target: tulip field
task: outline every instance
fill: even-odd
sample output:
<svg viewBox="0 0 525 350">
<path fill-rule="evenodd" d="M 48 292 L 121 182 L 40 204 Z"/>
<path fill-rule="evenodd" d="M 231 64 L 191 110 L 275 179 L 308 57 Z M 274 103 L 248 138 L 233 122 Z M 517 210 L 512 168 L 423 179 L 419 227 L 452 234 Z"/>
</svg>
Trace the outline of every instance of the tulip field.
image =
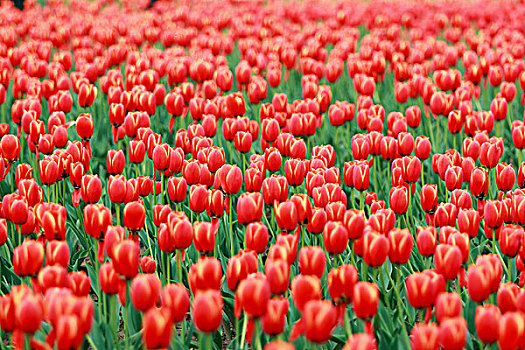
<svg viewBox="0 0 525 350">
<path fill-rule="evenodd" d="M 525 349 L 525 121 L 525 5 L 520 1 L 413 1 L 405 0 L 199 1 L 95 0 L 43 1 L 26 0 L 21 12 L 9 0 L 0 3 L 0 349 L 237 349 L 274 350 L 307 349 L 384 350 Z"/>
</svg>

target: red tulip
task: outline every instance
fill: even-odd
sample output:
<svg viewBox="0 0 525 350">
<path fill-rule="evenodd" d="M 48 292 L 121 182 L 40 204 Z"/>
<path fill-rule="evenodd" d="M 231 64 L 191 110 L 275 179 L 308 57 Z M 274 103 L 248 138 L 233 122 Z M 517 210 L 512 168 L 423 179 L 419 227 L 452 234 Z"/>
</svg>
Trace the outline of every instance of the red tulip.
<svg viewBox="0 0 525 350">
<path fill-rule="evenodd" d="M 439 343 L 443 349 L 461 349 L 465 346 L 466 342 L 467 334 L 467 325 L 466 320 L 460 317 L 450 318 L 443 321 L 440 325 L 438 339 L 439 339 Z"/>
<path fill-rule="evenodd" d="M 462 256 L 461 251 L 458 247 L 446 244 L 440 244 L 436 247 L 435 256 L 435 260 L 436 270 L 444 276 L 447 280 L 451 280 L 455 279 L 458 273 L 461 266 L 462 260 Z"/>
<path fill-rule="evenodd" d="M 193 303 L 192 319 L 197 329 L 202 332 L 209 333 L 216 331 L 220 326 L 222 320 L 223 300 L 219 291 L 213 290 L 208 290 L 204 291 L 201 291 L 196 294 Z"/>
<path fill-rule="evenodd" d="M 156 305 L 160 295 L 161 283 L 158 277 L 154 274 L 138 274 L 132 281 L 130 287 L 130 293 L 131 301 L 134 307 L 139 311 L 144 312 L 150 309 Z"/>
<path fill-rule="evenodd" d="M 284 294 L 288 290 L 288 286 L 290 283 L 290 266 L 286 260 L 282 260 L 267 260 L 264 268 L 264 272 L 270 284 L 270 288 L 273 294 Z"/>
<path fill-rule="evenodd" d="M 481 341 L 488 344 L 495 343 L 498 339 L 498 335 L 499 321 L 501 317 L 501 314 L 498 308 L 494 305 L 487 304 L 489 305 L 480 305 L 476 307 L 475 320 L 476 333 Z"/>
<path fill-rule="evenodd" d="M 460 296 L 456 293 L 442 293 L 436 298 L 435 314 L 437 321 L 441 324 L 448 319 L 453 319 L 457 317 L 461 317 L 463 310 L 462 302 Z"/>
<path fill-rule="evenodd" d="M 422 323 L 416 323 L 413 328 L 411 332 L 411 348 L 414 350 L 436 350 L 439 348 L 438 337 L 439 333 L 439 329 L 437 325 L 433 323 L 426 324 Z"/>
<path fill-rule="evenodd" d="M 182 322 L 186 317 L 186 315 L 189 309 L 190 300 L 188 290 L 181 284 L 167 284 L 162 290 L 160 295 L 162 308 L 163 307 L 170 311 L 170 317 L 174 323 L 178 323 Z"/>
<path fill-rule="evenodd" d="M 353 310 L 356 316 L 362 320 L 366 320 L 373 317 L 377 314 L 378 309 L 379 297 L 379 290 L 376 284 L 367 282 L 357 282 L 354 287 L 353 296 Z"/>
<path fill-rule="evenodd" d="M 142 337 L 144 342 L 144 346 L 148 349 L 166 348 L 170 345 L 172 334 L 174 328 L 172 323 L 170 310 L 166 308 L 151 308 L 145 314 L 142 321 L 143 323 L 143 332 Z"/>
</svg>

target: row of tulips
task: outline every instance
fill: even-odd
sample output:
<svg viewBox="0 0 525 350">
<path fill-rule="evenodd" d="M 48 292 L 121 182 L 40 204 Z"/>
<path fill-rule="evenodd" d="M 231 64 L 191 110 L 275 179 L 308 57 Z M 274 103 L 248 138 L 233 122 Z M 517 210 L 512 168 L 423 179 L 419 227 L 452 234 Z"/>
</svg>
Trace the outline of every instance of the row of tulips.
<svg viewBox="0 0 525 350">
<path fill-rule="evenodd" d="M 0 6 L 0 245 L 0 348 L 73 349 L 147 348 L 264 349 L 342 348 L 347 349 L 440 349 L 525 349 L 525 180 L 523 107 L 525 86 L 523 7 L 519 2 L 384 2 L 310 1 L 298 3 L 222 2 L 203 3 L 158 1 L 149 9 L 146 1 L 50 1 L 44 6 L 28 0 L 22 13 L 5 1 Z"/>
</svg>

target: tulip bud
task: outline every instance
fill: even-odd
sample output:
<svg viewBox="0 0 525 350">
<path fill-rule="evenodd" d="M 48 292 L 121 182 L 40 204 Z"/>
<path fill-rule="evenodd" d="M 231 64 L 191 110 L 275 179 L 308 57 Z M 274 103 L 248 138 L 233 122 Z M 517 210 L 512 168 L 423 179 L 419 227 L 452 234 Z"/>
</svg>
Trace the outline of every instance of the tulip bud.
<svg viewBox="0 0 525 350">
<path fill-rule="evenodd" d="M 494 305 L 487 304 L 489 305 L 480 305 L 476 307 L 475 320 L 476 333 L 481 341 L 488 344 L 492 344 L 498 340 L 498 335 L 499 321 L 501 317 L 501 313 L 498 308 Z"/>
<path fill-rule="evenodd" d="M 222 320 L 223 304 L 223 300 L 219 291 L 215 290 L 208 290 L 204 291 L 201 291 L 196 294 L 193 303 L 192 319 L 197 329 L 202 332 L 209 333 L 216 331 L 220 326 Z"/>
<path fill-rule="evenodd" d="M 413 328 L 410 335 L 411 341 L 411 350 L 423 350 L 427 349 L 429 350 L 433 349 L 435 350 L 439 348 L 438 337 L 439 333 L 439 329 L 437 325 L 433 323 L 426 324 L 422 323 L 416 323 Z"/>
<path fill-rule="evenodd" d="M 142 337 L 144 342 L 144 346 L 148 349 L 169 348 L 173 330 L 174 329 L 170 310 L 166 308 L 151 308 L 145 314 L 142 321 L 143 327 L 143 332 Z"/>
<path fill-rule="evenodd" d="M 353 310 L 356 316 L 362 320 L 366 320 L 373 317 L 377 314 L 379 301 L 379 290 L 377 285 L 373 283 L 365 282 L 359 282 L 355 284 L 353 294 Z"/>
</svg>

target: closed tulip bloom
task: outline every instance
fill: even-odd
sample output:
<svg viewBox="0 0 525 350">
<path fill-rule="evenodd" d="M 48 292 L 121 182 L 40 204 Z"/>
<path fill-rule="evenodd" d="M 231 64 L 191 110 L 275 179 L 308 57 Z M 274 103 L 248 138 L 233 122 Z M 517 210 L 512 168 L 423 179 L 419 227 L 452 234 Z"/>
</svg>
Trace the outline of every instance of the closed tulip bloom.
<svg viewBox="0 0 525 350">
<path fill-rule="evenodd" d="M 425 227 L 417 226 L 416 241 L 419 253 L 424 256 L 428 257 L 433 255 L 434 253 L 437 242 L 437 232 L 435 226 L 429 226 Z"/>
<path fill-rule="evenodd" d="M 357 134 L 352 137 L 351 143 L 351 147 L 354 160 L 366 160 L 368 157 L 370 150 L 370 144 L 368 139 L 365 135 L 361 134 Z"/>
<path fill-rule="evenodd" d="M 483 209 L 484 213 L 485 224 L 492 229 L 496 229 L 502 226 L 503 222 L 502 207 L 502 203 L 497 200 L 489 200 L 485 202 Z"/>
<path fill-rule="evenodd" d="M 439 349 L 439 344 L 438 340 L 439 332 L 439 327 L 434 323 L 430 323 L 426 324 L 422 323 L 416 323 L 412 329 L 410 336 L 411 342 L 411 350 L 435 350 Z"/>
<path fill-rule="evenodd" d="M 408 301 L 412 307 L 419 309 L 425 309 L 432 306 L 434 304 L 436 296 L 436 292 L 434 284 L 432 279 L 430 275 L 421 272 L 417 272 L 408 276 L 406 280 L 406 293 Z"/>
<path fill-rule="evenodd" d="M 142 337 L 144 342 L 144 346 L 148 349 L 168 348 L 170 345 L 172 334 L 174 328 L 170 310 L 166 308 L 150 308 L 145 314 L 142 321 L 143 327 L 143 332 Z"/>
<path fill-rule="evenodd" d="M 312 300 L 307 302 L 304 308 L 301 321 L 304 334 L 308 341 L 318 343 L 323 343 L 329 340 L 333 330 L 338 325 L 338 318 L 337 311 L 330 301 L 326 300 Z"/>
<path fill-rule="evenodd" d="M 248 132 L 247 132 L 240 131 L 235 134 L 234 139 L 234 145 L 237 151 L 241 152 L 242 153 L 247 153 L 250 151 L 252 144 L 252 135 Z"/>
<path fill-rule="evenodd" d="M 166 284 L 162 290 L 160 295 L 161 303 L 162 307 L 168 309 L 170 312 L 170 317 L 173 322 L 178 323 L 182 322 L 186 317 L 186 315 L 189 309 L 190 301 L 189 294 L 186 288 L 181 284 Z"/>
<path fill-rule="evenodd" d="M 497 306 L 488 304 L 489 305 L 480 305 L 476 307 L 475 318 L 475 324 L 476 332 L 480 340 L 485 343 L 490 344 L 494 343 L 498 340 L 499 322 L 501 317 L 501 313 Z"/>
<path fill-rule="evenodd" d="M 18 139 L 15 135 L 7 134 L 2 137 L 0 144 L 0 149 L 2 150 L 2 154 L 4 158 L 7 162 L 11 163 L 19 159 L 21 149 L 19 137 Z"/>
<path fill-rule="evenodd" d="M 467 233 L 471 239 L 472 238 L 476 237 L 479 231 L 480 220 L 479 211 L 472 209 L 466 210 L 462 208 L 459 212 L 457 219 L 458 229 L 463 233 Z"/>
<path fill-rule="evenodd" d="M 144 312 L 148 310 L 157 304 L 160 295 L 161 283 L 158 277 L 154 274 L 138 274 L 132 281 L 130 287 L 130 293 L 131 301 L 134 307 L 139 311 Z"/>
<path fill-rule="evenodd" d="M 39 171 L 40 181 L 44 184 L 48 185 L 53 184 L 58 180 L 59 174 L 58 164 L 56 158 L 50 157 L 52 156 L 48 156 L 39 162 Z"/>
<path fill-rule="evenodd" d="M 508 283 L 501 284 L 497 293 L 497 303 L 500 310 L 503 314 L 510 311 L 515 311 L 517 308 L 517 299 L 520 292 L 519 286 L 511 282 L 506 282 Z"/>
<path fill-rule="evenodd" d="M 471 264 L 468 269 L 466 279 L 467 277 L 467 289 L 470 297 L 473 301 L 478 302 L 482 302 L 488 299 L 491 293 L 491 272 L 487 265 L 483 265 Z"/>
<path fill-rule="evenodd" d="M 438 206 L 434 215 L 434 223 L 436 227 L 451 226 L 455 226 L 458 212 L 457 208 L 454 204 L 450 203 L 442 203 L 438 205 Z"/>
<path fill-rule="evenodd" d="M 83 216 L 85 228 L 86 233 L 96 239 L 99 239 L 104 236 L 105 233 L 108 226 L 111 225 L 112 221 L 111 211 L 107 208 L 100 204 L 89 204 L 84 207 Z"/>
<path fill-rule="evenodd" d="M 271 175 L 273 176 L 263 179 L 263 186 L 262 190 L 264 202 L 268 205 L 272 205 L 275 201 L 280 202 L 285 201 L 288 197 L 288 183 L 285 177 L 280 175 Z"/>
<path fill-rule="evenodd" d="M 192 185 L 189 190 L 189 200 L 190 210 L 196 213 L 200 213 L 206 210 L 206 207 L 208 203 L 210 193 L 204 185 Z"/>
<path fill-rule="evenodd" d="M 326 256 L 324 252 L 321 247 L 313 246 L 306 246 L 301 248 L 299 252 L 299 265 L 300 273 L 304 275 L 312 275 L 317 276 L 320 280 L 324 274 L 326 266 Z"/>
<path fill-rule="evenodd" d="M 498 339 L 498 344 L 499 348 L 503 350 L 518 349 L 522 346 L 525 339 L 525 318 L 522 312 L 517 312 L 515 311 L 513 312 L 504 313 L 499 320 Z"/>
<path fill-rule="evenodd" d="M 196 250 L 202 253 L 210 253 L 214 251 L 215 245 L 215 238 L 217 233 L 219 222 L 215 224 L 207 222 L 195 222 L 193 226 L 195 245 Z"/>
<path fill-rule="evenodd" d="M 515 257 L 518 253 L 519 248 L 520 249 L 524 235 L 525 235 L 524 230 L 521 226 L 515 225 L 505 225 L 501 230 L 499 236 L 499 243 L 501 251 L 505 255 L 511 258 Z"/>
<path fill-rule="evenodd" d="M 463 171 L 461 167 L 456 166 L 452 166 L 447 169 L 445 173 L 445 184 L 448 190 L 451 191 L 455 189 L 460 189 L 463 183 Z"/>
<path fill-rule="evenodd" d="M 186 197 L 187 191 L 187 183 L 184 177 L 169 177 L 167 187 L 169 197 L 172 202 L 180 203 L 184 201 Z"/>
<path fill-rule="evenodd" d="M 467 325 L 466 320 L 460 317 L 450 318 L 445 320 L 440 324 L 438 337 L 440 346 L 445 350 L 459 349 L 463 349 L 466 343 L 467 335 Z"/>
<path fill-rule="evenodd" d="M 57 265 L 63 266 L 65 269 L 68 266 L 70 257 L 70 250 L 67 242 L 63 241 L 58 241 L 54 240 L 56 241 L 51 241 L 47 243 L 45 251 L 46 251 L 46 266 L 50 266 Z"/>
<path fill-rule="evenodd" d="M 264 177 L 264 175 L 262 171 L 256 167 L 255 166 L 251 166 L 245 171 L 244 176 L 244 178 L 245 188 L 247 192 L 259 192 L 261 189 Z"/>
<path fill-rule="evenodd" d="M 242 172 L 240 168 L 236 166 L 232 166 L 228 164 L 224 164 L 217 172 L 215 182 L 219 182 L 220 186 L 227 195 L 233 195 L 238 193 L 242 185 Z"/>
<path fill-rule="evenodd" d="M 221 264 L 216 258 L 208 257 L 201 257 L 198 261 L 191 266 L 188 276 L 190 288 L 195 295 L 199 291 L 204 291 L 209 289 L 216 290 L 220 290 L 221 286 L 221 282 L 223 275 Z"/>
<path fill-rule="evenodd" d="M 276 172 L 281 168 L 282 162 L 282 158 L 281 153 L 277 148 L 273 147 L 269 147 L 264 151 L 265 167 L 271 172 Z"/>
<path fill-rule="evenodd" d="M 267 311 L 261 320 L 262 330 L 267 334 L 273 336 L 281 334 L 284 331 L 286 323 L 286 316 L 288 312 L 289 308 L 289 302 L 286 298 L 282 297 L 275 297 L 269 300 L 267 304 Z"/>
<path fill-rule="evenodd" d="M 524 190 L 525 186 L 525 162 L 522 162 L 518 170 L 518 177 L 517 175 L 518 187 L 519 187 Z"/>
<path fill-rule="evenodd" d="M 276 295 L 284 294 L 288 289 L 290 277 L 290 266 L 286 260 L 275 260 L 267 259 L 265 265 L 265 274 L 270 285 L 271 290 L 272 294 L 278 294 Z"/>
<path fill-rule="evenodd" d="M 375 267 L 379 267 L 383 265 L 387 258 L 390 250 L 390 244 L 388 238 L 384 235 L 374 231 L 370 231 L 365 233 L 363 237 L 364 251 L 363 258 L 365 262 L 368 266 Z"/>
<path fill-rule="evenodd" d="M 37 294 L 29 293 L 21 298 L 16 304 L 15 311 L 15 321 L 17 329 L 27 334 L 33 334 L 38 331 L 44 318 L 44 304 L 41 296 Z"/>
<path fill-rule="evenodd" d="M 512 164 L 500 163 L 496 165 L 495 177 L 497 186 L 500 191 L 508 191 L 513 188 L 516 181 L 516 175 L 512 166 Z"/>
<path fill-rule="evenodd" d="M 414 183 L 418 181 L 421 174 L 421 163 L 419 158 L 407 156 L 402 158 L 402 174 L 403 180 L 409 183 Z"/>
<path fill-rule="evenodd" d="M 444 276 L 448 280 L 452 280 L 456 278 L 462 263 L 462 256 L 461 251 L 458 247 L 446 244 L 440 244 L 436 247 L 435 256 L 435 262 L 436 270 Z"/>
<path fill-rule="evenodd" d="M 120 279 L 111 262 L 107 262 L 100 265 L 99 276 L 99 281 L 102 292 L 109 295 L 113 295 L 118 293 L 119 289 L 119 283 Z"/>
<path fill-rule="evenodd" d="M 144 227 L 145 223 L 145 219 L 146 215 L 144 205 L 140 202 L 131 202 L 126 204 L 124 208 L 123 216 L 124 220 L 124 226 L 130 230 L 136 232 L 140 230 Z"/>
<path fill-rule="evenodd" d="M 331 269 L 328 275 L 327 279 L 327 283 L 330 296 L 334 303 L 339 304 L 341 303 L 346 304 L 350 303 L 352 301 L 353 291 L 354 286 L 358 280 L 358 274 L 356 268 L 352 265 L 343 265 L 336 268 Z"/>
<path fill-rule="evenodd" d="M 280 203 L 274 202 L 274 212 L 276 221 L 278 226 L 281 230 L 288 231 L 292 231 L 296 228 L 298 221 L 298 215 L 296 207 L 294 202 L 289 200 Z"/>
<path fill-rule="evenodd" d="M 403 214 L 407 212 L 408 206 L 408 191 L 406 187 L 402 186 L 398 186 L 396 187 L 392 187 L 390 191 L 389 200 L 389 204 L 393 211 L 397 214 Z"/>
<path fill-rule="evenodd" d="M 25 240 L 23 243 L 15 248 L 13 254 L 13 269 L 15 273 L 19 276 L 36 276 L 39 270 L 41 269 L 44 257 L 44 249 L 41 243 L 33 240 Z"/>
<path fill-rule="evenodd" d="M 263 207 L 263 199 L 261 194 L 257 192 L 250 193 L 246 192 L 240 195 L 237 202 L 237 217 L 239 224 L 248 224 L 256 221 L 260 221 L 262 217 Z"/>
<path fill-rule="evenodd" d="M 254 222 L 249 224 L 246 228 L 245 239 L 245 243 L 246 249 L 252 250 L 259 254 L 263 254 L 267 247 L 269 238 L 268 228 L 263 223 L 259 222 Z"/>
<path fill-rule="evenodd" d="M 481 168 L 477 167 L 472 170 L 470 181 L 470 190 L 473 196 L 474 196 L 480 200 L 484 199 L 488 193 L 489 183 L 488 172 Z"/>
<path fill-rule="evenodd" d="M 167 169 L 168 170 L 170 157 L 171 149 L 168 144 L 163 143 L 155 146 L 152 156 L 153 163 L 155 170 L 163 171 Z M 148 155 L 150 154 L 149 152 Z"/>
<path fill-rule="evenodd" d="M 29 212 L 30 212 L 27 200 L 23 197 L 18 194 L 14 193 L 3 196 L 2 207 L 5 218 L 11 222 L 16 225 L 20 225 L 24 224 L 28 221 L 30 216 Z"/>
<path fill-rule="evenodd" d="M 82 177 L 81 190 L 82 199 L 86 203 L 95 203 L 99 201 L 102 193 L 102 185 L 98 175 L 93 175 L 87 174 Z"/>
<path fill-rule="evenodd" d="M 365 215 L 363 211 L 354 209 L 349 209 L 345 211 L 343 219 L 343 223 L 347 230 L 348 235 L 349 239 L 353 240 L 361 237 L 365 226 Z"/>
<path fill-rule="evenodd" d="M 223 300 L 219 291 L 215 290 L 207 290 L 205 291 L 199 291 L 195 296 L 192 307 L 192 320 L 196 327 L 200 332 L 209 333 L 216 331 L 220 326 L 222 320 L 223 304 Z"/>
<path fill-rule="evenodd" d="M 300 186 L 304 181 L 306 174 L 306 167 L 304 161 L 296 159 L 290 159 L 285 162 L 285 175 L 289 185 L 292 186 Z"/>
<path fill-rule="evenodd" d="M 389 258 L 392 263 L 397 264 L 403 264 L 407 263 L 410 257 L 412 251 L 413 245 L 413 237 L 408 229 L 394 229 L 389 232 L 388 237 L 390 245 L 389 254 Z"/>
<path fill-rule="evenodd" d="M 486 142 L 481 145 L 480 158 L 480 163 L 485 167 L 491 169 L 495 167 L 498 163 L 503 153 L 504 148 L 503 143 L 501 139 L 492 138 L 489 142 Z"/>
<path fill-rule="evenodd" d="M 123 172 L 125 164 L 125 158 L 124 154 L 122 150 L 109 150 L 107 154 L 106 160 L 106 164 L 108 171 L 109 174 L 114 175 L 120 174 Z"/>
<path fill-rule="evenodd" d="M 491 282 L 490 283 L 491 293 L 497 292 L 499 288 L 503 271 L 501 260 L 499 258 L 496 254 L 488 254 L 484 255 L 480 255 L 476 260 L 476 265 L 486 265 L 490 272 L 490 278 Z"/>
<path fill-rule="evenodd" d="M 366 320 L 373 317 L 377 314 L 379 301 L 379 291 L 378 287 L 375 283 L 363 282 L 357 282 L 354 287 L 352 304 L 353 302 L 353 310 L 356 316 L 362 320 Z"/>
<path fill-rule="evenodd" d="M 135 164 L 139 164 L 143 162 L 145 157 L 146 149 L 145 143 L 141 140 L 131 140 L 129 143 L 129 159 L 131 163 Z"/>
<path fill-rule="evenodd" d="M 370 182 L 370 170 L 369 166 L 367 162 L 357 162 L 353 168 L 353 178 L 352 182 L 355 189 L 359 191 L 364 191 L 368 189 Z"/>
<path fill-rule="evenodd" d="M 437 320 L 440 325 L 447 319 L 452 319 L 457 317 L 461 317 L 463 310 L 462 301 L 460 296 L 456 293 L 441 293 L 436 300 L 435 311 L 435 315 Z"/>
<path fill-rule="evenodd" d="M 292 282 L 291 289 L 292 297 L 295 305 L 298 310 L 302 313 L 306 304 L 312 300 L 321 300 L 322 296 L 322 290 L 321 283 L 320 279 L 315 276 L 311 275 L 304 275 L 298 274 Z"/>
<path fill-rule="evenodd" d="M 110 176 L 108 182 L 108 186 L 107 191 L 109 195 L 110 199 L 112 203 L 122 203 L 125 201 L 127 189 L 127 182 L 123 175 L 118 175 L 116 176 Z"/>
<path fill-rule="evenodd" d="M 448 237 L 446 242 L 451 245 L 458 247 L 460 249 L 462 256 L 462 262 L 467 263 L 469 255 L 470 249 L 470 239 L 467 234 L 461 233 L 454 229 Z M 442 240 L 441 235 L 441 231 L 446 228 L 444 226 L 440 231 L 440 241 Z"/>
<path fill-rule="evenodd" d="M 151 274 L 155 273 L 157 265 L 155 259 L 151 256 L 143 256 L 140 260 L 140 265 L 142 272 L 147 274 Z"/>
<path fill-rule="evenodd" d="M 245 312 L 248 315 L 255 318 L 261 317 L 266 314 L 268 304 L 271 294 L 270 286 L 265 275 L 261 273 L 253 273 L 243 280 L 240 283 L 235 295 L 235 302 L 234 309 L 236 317 L 239 318 L 241 310 Z"/>
<path fill-rule="evenodd" d="M 330 254 L 342 254 L 346 250 L 349 240 L 347 228 L 339 222 L 329 221 L 325 226 L 323 232 L 323 240 L 325 247 L 326 251 Z"/>
<path fill-rule="evenodd" d="M 131 279 L 137 275 L 139 266 L 140 250 L 139 246 L 135 242 L 131 240 L 124 240 L 115 244 L 112 250 L 113 258 L 113 267 L 117 273 L 123 276 L 127 279 Z"/>
<path fill-rule="evenodd" d="M 307 226 L 307 230 L 311 233 L 316 234 L 322 233 L 327 222 L 327 216 L 326 211 L 322 208 L 312 208 L 312 214 L 310 218 L 309 217 L 309 222 Z"/>
<path fill-rule="evenodd" d="M 425 136 L 421 135 L 416 138 L 415 143 L 415 156 L 421 160 L 425 160 L 429 158 L 431 150 L 431 146 L 430 139 Z"/>
</svg>

